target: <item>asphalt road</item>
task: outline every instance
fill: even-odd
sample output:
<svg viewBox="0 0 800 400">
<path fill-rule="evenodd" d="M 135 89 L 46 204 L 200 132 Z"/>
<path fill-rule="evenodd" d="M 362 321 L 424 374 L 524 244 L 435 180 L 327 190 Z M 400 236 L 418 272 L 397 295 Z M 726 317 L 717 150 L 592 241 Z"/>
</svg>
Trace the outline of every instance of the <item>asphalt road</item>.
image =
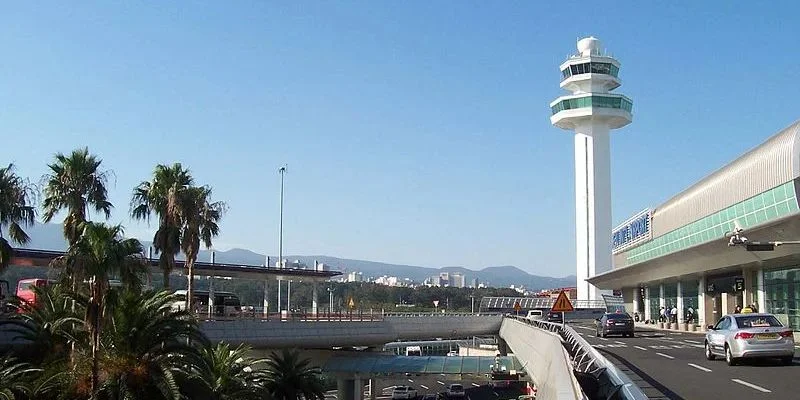
<svg viewBox="0 0 800 400">
<path fill-rule="evenodd" d="M 445 392 L 447 387 L 452 383 L 461 383 L 466 390 L 466 400 L 515 400 L 519 395 L 524 394 L 521 382 L 509 388 L 490 388 L 485 377 L 473 377 L 465 374 L 462 379 L 448 375 L 430 375 L 420 374 L 421 375 L 385 377 L 376 380 L 377 400 L 390 400 L 392 391 L 395 386 L 403 385 L 414 387 L 417 391 L 419 400 L 424 394 L 437 394 Z M 332 400 L 336 398 L 336 390 L 326 393 L 326 399 Z M 369 400 L 368 392 L 366 389 L 363 399 Z"/>
<path fill-rule="evenodd" d="M 572 325 L 578 333 L 633 380 L 652 399 L 787 399 L 800 398 L 797 392 L 797 381 L 800 376 L 800 361 L 796 358 L 792 366 L 782 366 L 778 360 L 755 360 L 731 367 L 722 360 L 709 361 L 705 359 L 703 345 L 704 335 L 687 333 L 646 330 L 637 328 L 635 338 L 622 338 L 615 336 L 604 338 L 595 337 L 594 323 L 586 322 Z"/>
</svg>

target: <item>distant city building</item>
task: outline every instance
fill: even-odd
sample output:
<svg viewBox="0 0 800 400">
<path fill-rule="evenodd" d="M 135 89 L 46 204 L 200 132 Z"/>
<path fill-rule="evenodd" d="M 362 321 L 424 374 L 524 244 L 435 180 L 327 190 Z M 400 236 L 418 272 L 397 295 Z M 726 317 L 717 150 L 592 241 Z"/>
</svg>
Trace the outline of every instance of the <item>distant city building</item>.
<svg viewBox="0 0 800 400">
<path fill-rule="evenodd" d="M 471 284 L 470 287 L 474 288 L 478 288 L 479 286 L 479 282 L 478 278 L 474 278 L 471 280 Z"/>
<path fill-rule="evenodd" d="M 428 286 L 447 287 L 455 287 L 462 288 L 466 287 L 466 279 L 463 274 L 457 273 L 441 272 L 438 276 L 434 276 L 427 278 L 423 283 Z"/>
<path fill-rule="evenodd" d="M 357 271 L 353 271 L 347 274 L 347 282 L 362 282 L 363 280 L 363 274 Z"/>
<path fill-rule="evenodd" d="M 463 274 L 455 273 L 451 275 L 450 280 L 450 286 L 454 287 L 463 288 L 466 286 L 465 283 L 465 277 Z"/>
</svg>

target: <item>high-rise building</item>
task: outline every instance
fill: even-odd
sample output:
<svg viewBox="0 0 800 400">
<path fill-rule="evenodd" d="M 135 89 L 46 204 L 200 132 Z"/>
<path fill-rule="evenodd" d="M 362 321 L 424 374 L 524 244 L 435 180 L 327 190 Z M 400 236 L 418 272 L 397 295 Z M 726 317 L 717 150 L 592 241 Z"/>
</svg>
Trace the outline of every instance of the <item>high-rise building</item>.
<svg viewBox="0 0 800 400">
<path fill-rule="evenodd" d="M 610 130 L 624 127 L 632 121 L 632 101 L 626 95 L 609 93 L 621 85 L 618 75 L 620 64 L 616 59 L 602 52 L 600 41 L 592 36 L 577 41 L 578 53 L 568 58 L 560 67 L 562 78 L 560 87 L 572 93 L 559 97 L 550 104 L 552 113 L 551 123 L 560 128 L 574 132 L 576 181 L 576 258 L 577 296 L 579 300 L 601 300 L 601 294 L 596 287 L 588 283 L 586 279 L 612 269 L 612 237 L 610 167 Z"/>
</svg>

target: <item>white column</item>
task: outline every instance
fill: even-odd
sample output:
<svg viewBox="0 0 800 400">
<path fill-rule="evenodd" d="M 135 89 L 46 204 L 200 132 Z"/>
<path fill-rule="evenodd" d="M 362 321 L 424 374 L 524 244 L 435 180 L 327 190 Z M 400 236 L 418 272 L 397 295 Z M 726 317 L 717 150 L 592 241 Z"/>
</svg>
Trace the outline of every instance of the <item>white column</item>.
<svg viewBox="0 0 800 400">
<path fill-rule="evenodd" d="M 319 305 L 318 296 L 318 284 L 315 280 L 312 284 L 312 315 L 316 317 L 318 313 L 318 303 Z"/>
<path fill-rule="evenodd" d="M 611 219 L 610 166 L 609 128 L 603 125 L 587 123 L 576 127 L 575 142 L 576 194 L 576 258 L 577 296 L 578 300 L 600 300 L 602 292 L 585 281 L 586 278 L 611 270 L 612 261 L 611 248 L 611 234 L 612 230 Z"/>
<path fill-rule="evenodd" d="M 756 281 L 757 305 L 759 312 L 769 312 L 771 311 L 766 309 L 765 293 L 764 278 L 764 272 L 763 268 L 757 268 Z"/>
<path fill-rule="evenodd" d="M 705 313 L 705 298 L 706 278 L 701 276 L 698 283 L 698 297 L 696 315 L 697 323 L 701 328 L 705 328 L 706 324 Z"/>
<path fill-rule="evenodd" d="M 370 392 L 370 397 L 369 395 L 370 400 L 376 400 L 377 395 L 377 391 L 380 390 L 376 385 L 378 385 L 377 380 L 376 378 L 372 378 L 369 380 Z"/>
<path fill-rule="evenodd" d="M 291 298 L 291 281 L 290 279 L 287 283 L 287 309 L 290 313 L 291 308 L 290 304 Z"/>
<path fill-rule="evenodd" d="M 208 308 L 208 312 L 209 318 L 214 315 L 214 299 L 215 295 L 214 288 L 214 280 L 213 276 L 211 276 L 207 279 L 209 279 L 209 293 Z"/>
<path fill-rule="evenodd" d="M 640 287 L 634 287 L 632 290 L 633 296 L 632 300 L 633 312 L 641 314 L 641 306 L 639 300 Z"/>
<path fill-rule="evenodd" d="M 282 311 L 281 292 L 281 282 L 282 282 L 280 278 L 278 278 L 277 283 L 277 310 L 279 315 L 282 315 Z"/>
<path fill-rule="evenodd" d="M 677 321 L 681 324 L 684 320 L 684 304 L 682 290 L 682 285 L 681 281 L 677 281 L 677 310 L 678 312 L 677 317 Z"/>
<path fill-rule="evenodd" d="M 666 302 L 665 297 L 664 286 L 663 284 L 659 284 L 659 307 L 666 307 Z"/>
<path fill-rule="evenodd" d="M 269 314 L 269 279 L 265 279 L 264 282 L 264 317 L 267 317 Z"/>
<path fill-rule="evenodd" d="M 650 320 L 654 318 L 651 314 L 651 291 L 649 286 L 645 288 L 645 308 L 644 310 L 645 320 Z"/>
</svg>

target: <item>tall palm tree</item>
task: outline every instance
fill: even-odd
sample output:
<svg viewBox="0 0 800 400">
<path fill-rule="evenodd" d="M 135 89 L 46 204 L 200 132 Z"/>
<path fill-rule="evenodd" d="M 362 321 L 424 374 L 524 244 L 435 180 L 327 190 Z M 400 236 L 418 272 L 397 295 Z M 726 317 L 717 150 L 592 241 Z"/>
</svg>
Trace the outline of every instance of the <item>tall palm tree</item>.
<svg viewBox="0 0 800 400">
<path fill-rule="evenodd" d="M 10 240 L 20 245 L 28 243 L 30 238 L 22 228 L 33 225 L 35 216 L 35 210 L 31 204 L 33 195 L 33 188 L 27 181 L 15 174 L 13 163 L 4 168 L 0 168 L 0 274 L 8 266 L 13 255 L 13 248 L 9 242 L 3 235 L 3 231 L 7 229 Z"/>
<path fill-rule="evenodd" d="M 301 359 L 299 351 L 295 349 L 283 349 L 280 353 L 272 352 L 266 363 L 267 375 L 266 387 L 275 400 L 297 400 L 301 396 L 307 400 L 317 399 L 324 400 L 324 390 L 321 378 L 321 370 L 317 367 L 311 367 L 309 358 Z"/>
<path fill-rule="evenodd" d="M 5 355 L 0 361 L 0 399 L 7 400 L 26 399 L 30 391 L 30 386 L 29 382 L 33 375 L 41 371 L 33 368 L 27 363 L 17 361 L 15 358 Z"/>
<path fill-rule="evenodd" d="M 135 219 L 149 221 L 151 214 L 155 213 L 159 219 L 159 226 L 154 236 L 153 245 L 159 253 L 159 264 L 163 272 L 164 288 L 169 289 L 169 277 L 175 265 L 175 257 L 181 249 L 181 228 L 183 224 L 181 217 L 183 213 L 181 209 L 183 203 L 181 199 L 187 189 L 193 186 L 194 181 L 189 171 L 183 168 L 179 162 L 169 166 L 160 164 L 155 167 L 151 181 L 141 182 L 133 191 L 131 206 L 131 216 Z"/>
<path fill-rule="evenodd" d="M 188 374 L 199 369 L 201 363 L 201 349 L 209 345 L 208 340 L 200 330 L 198 321 L 186 310 L 174 310 L 172 306 L 178 297 L 167 292 L 143 292 L 115 289 L 109 293 L 106 324 L 101 336 L 103 352 L 102 365 L 104 380 L 98 391 L 101 398 L 116 399 L 179 399 L 181 395 L 180 378 L 190 379 Z"/>
<path fill-rule="evenodd" d="M 123 239 L 123 229 L 120 225 L 110 226 L 101 223 L 85 222 L 83 226 L 83 232 L 69 249 L 66 255 L 66 263 L 75 274 L 89 279 L 90 295 L 84 322 L 91 338 L 92 363 L 92 392 L 96 390 L 98 382 L 98 354 L 102 315 L 104 311 L 104 302 L 109 284 L 109 280 L 112 275 L 119 275 L 124 287 L 135 289 L 141 289 L 141 279 L 138 275 L 146 271 L 142 253 L 142 245 L 136 238 Z"/>
<path fill-rule="evenodd" d="M 243 345 L 233 348 L 227 343 L 220 342 L 214 347 L 207 347 L 202 350 L 201 362 L 198 366 L 198 371 L 189 375 L 189 379 L 184 386 L 184 397 L 189 398 L 200 398 L 212 400 L 260 400 L 270 397 L 264 385 L 267 377 L 263 369 L 257 368 L 267 360 L 249 357 L 250 348 Z"/>
<path fill-rule="evenodd" d="M 70 155 L 56 153 L 54 162 L 48 165 L 50 173 L 44 176 L 43 222 L 50 222 L 59 211 L 65 210 L 67 214 L 64 220 L 64 235 L 70 245 L 74 244 L 82 233 L 82 226 L 88 219 L 87 215 L 91 208 L 96 212 L 103 213 L 107 220 L 110 216 L 113 206 L 108 199 L 106 186 L 109 172 L 100 169 L 102 160 L 89 153 L 88 148 L 74 150 Z"/>
<path fill-rule="evenodd" d="M 212 247 L 212 238 L 219 235 L 219 222 L 227 208 L 226 203 L 219 201 L 211 202 L 212 189 L 207 186 L 188 188 L 184 194 L 182 210 L 183 228 L 181 245 L 186 258 L 186 265 L 188 269 L 187 309 L 193 310 L 193 291 L 194 267 L 200 248 L 201 242 L 207 248 Z"/>
</svg>

